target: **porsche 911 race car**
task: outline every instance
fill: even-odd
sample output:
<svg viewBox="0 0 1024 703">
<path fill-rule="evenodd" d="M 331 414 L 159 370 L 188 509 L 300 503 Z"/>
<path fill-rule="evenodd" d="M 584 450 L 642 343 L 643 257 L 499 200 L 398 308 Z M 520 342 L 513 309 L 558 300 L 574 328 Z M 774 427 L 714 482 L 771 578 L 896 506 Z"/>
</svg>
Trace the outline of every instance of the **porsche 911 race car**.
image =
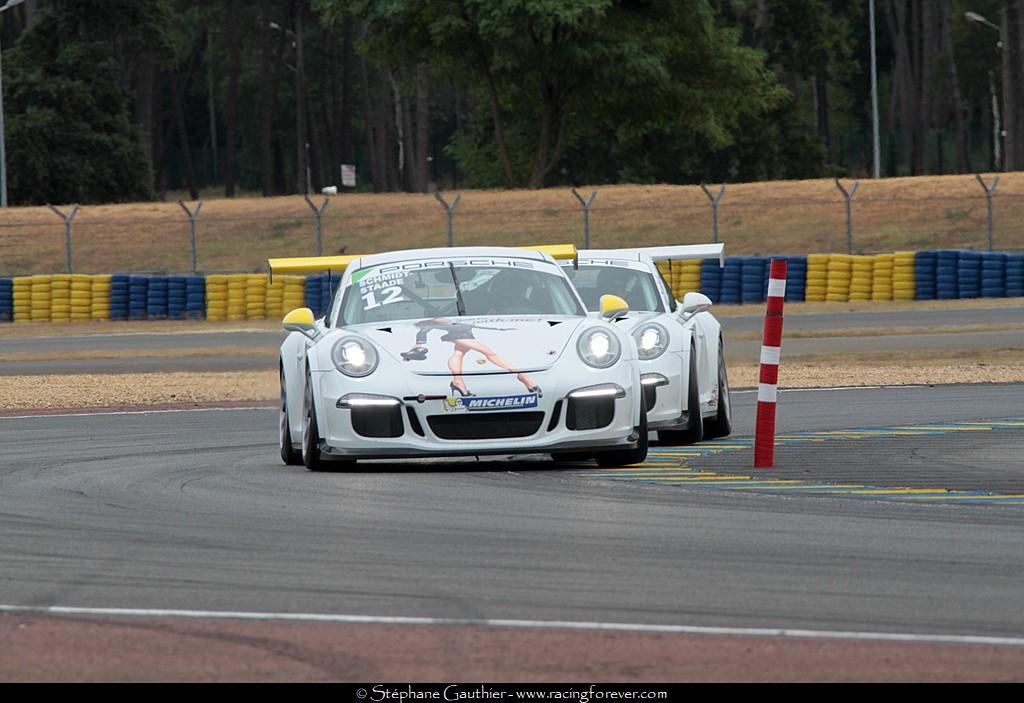
<svg viewBox="0 0 1024 703">
<path fill-rule="evenodd" d="M 623 297 L 630 307 L 625 322 L 638 347 L 649 428 L 657 431 L 660 443 L 674 445 L 695 443 L 703 438 L 721 437 L 731 434 L 731 410 L 727 372 L 720 323 L 710 314 L 711 300 L 698 292 L 687 292 L 682 301 L 676 301 L 655 262 L 668 259 L 675 260 L 716 257 L 724 264 L 724 244 L 710 244 L 609 250 L 582 250 L 578 252 L 578 266 L 563 266 L 590 311 L 598 310 L 597 295 L 610 292 Z"/>
<path fill-rule="evenodd" d="M 627 310 L 624 301 L 610 294 L 598 302 L 604 316 L 590 316 L 562 268 L 548 251 L 493 246 L 413 250 L 370 255 L 269 260 L 270 273 L 344 272 L 326 317 L 315 321 L 308 307 L 290 312 L 283 321 L 290 333 L 281 347 L 280 451 L 285 464 L 304 464 L 312 470 L 345 468 L 360 459 L 551 453 L 554 457 L 595 458 L 603 465 L 641 463 L 647 456 L 647 413 L 643 405 L 637 347 L 626 329 L 612 321 Z M 574 247 L 545 247 L 560 257 L 575 256 Z"/>
</svg>

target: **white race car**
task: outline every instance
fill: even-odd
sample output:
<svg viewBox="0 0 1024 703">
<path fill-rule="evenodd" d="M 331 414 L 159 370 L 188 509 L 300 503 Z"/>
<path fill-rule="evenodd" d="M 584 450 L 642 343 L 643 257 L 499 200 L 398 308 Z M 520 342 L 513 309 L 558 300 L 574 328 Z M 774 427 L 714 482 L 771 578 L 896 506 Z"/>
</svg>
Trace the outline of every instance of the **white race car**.
<svg viewBox="0 0 1024 703">
<path fill-rule="evenodd" d="M 475 247 L 412 250 L 371 255 L 269 260 L 270 273 L 344 272 L 326 317 L 316 321 L 308 308 L 295 309 L 284 318 L 285 329 L 291 331 L 281 347 L 280 368 L 281 385 L 280 450 L 285 464 L 304 464 L 313 471 L 343 468 L 360 459 L 551 453 L 556 458 L 596 458 L 603 466 L 641 463 L 647 455 L 647 416 L 643 401 L 636 345 L 626 329 L 612 321 L 627 310 L 623 301 L 612 295 L 604 297 L 604 317 L 591 317 L 553 255 L 576 256 L 574 247 L 531 248 Z"/>
<path fill-rule="evenodd" d="M 711 300 L 698 292 L 687 292 L 682 301 L 676 301 L 655 262 L 659 260 L 702 259 L 716 257 L 723 263 L 724 244 L 710 244 L 609 250 L 582 250 L 578 252 L 578 266 L 563 266 L 590 311 L 598 310 L 598 295 L 610 292 L 622 297 L 628 303 L 629 311 L 618 324 L 626 325 L 638 346 L 649 428 L 657 431 L 660 443 L 671 445 L 690 444 L 702 439 L 726 436 L 731 433 L 731 409 L 721 326 L 709 311 Z"/>
</svg>

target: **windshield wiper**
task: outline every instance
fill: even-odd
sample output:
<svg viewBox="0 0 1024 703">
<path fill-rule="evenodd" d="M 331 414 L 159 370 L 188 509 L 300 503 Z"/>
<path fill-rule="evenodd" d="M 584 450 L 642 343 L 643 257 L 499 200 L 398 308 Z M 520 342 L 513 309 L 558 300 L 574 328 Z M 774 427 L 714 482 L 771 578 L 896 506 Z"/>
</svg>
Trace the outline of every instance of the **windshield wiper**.
<svg viewBox="0 0 1024 703">
<path fill-rule="evenodd" d="M 460 286 L 456 275 L 455 268 L 452 262 L 449 262 L 449 266 L 452 276 L 453 282 L 455 289 L 457 309 L 459 318 L 466 315 L 464 303 L 461 293 Z"/>
</svg>

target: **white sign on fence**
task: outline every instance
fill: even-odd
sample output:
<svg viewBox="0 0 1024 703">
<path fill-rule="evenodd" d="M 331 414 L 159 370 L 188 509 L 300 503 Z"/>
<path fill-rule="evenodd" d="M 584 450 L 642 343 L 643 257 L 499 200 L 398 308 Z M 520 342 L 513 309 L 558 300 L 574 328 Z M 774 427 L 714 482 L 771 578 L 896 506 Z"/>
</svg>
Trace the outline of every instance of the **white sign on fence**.
<svg viewBox="0 0 1024 703">
<path fill-rule="evenodd" d="M 341 164 L 341 173 L 342 185 L 346 187 L 356 187 L 356 167 L 352 164 Z"/>
</svg>

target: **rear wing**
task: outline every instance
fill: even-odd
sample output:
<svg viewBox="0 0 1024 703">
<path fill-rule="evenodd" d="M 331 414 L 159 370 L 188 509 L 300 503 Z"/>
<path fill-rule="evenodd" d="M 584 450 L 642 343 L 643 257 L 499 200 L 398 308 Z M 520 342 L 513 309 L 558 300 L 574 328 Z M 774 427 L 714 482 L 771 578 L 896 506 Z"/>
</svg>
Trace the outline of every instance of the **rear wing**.
<svg viewBox="0 0 1024 703">
<path fill-rule="evenodd" d="M 332 272 L 343 273 L 349 264 L 366 255 L 335 255 L 331 256 L 284 258 L 268 259 L 268 278 L 271 282 L 274 274 L 302 274 Z M 516 248 L 546 253 L 557 260 L 576 259 L 578 253 L 574 245 L 569 244 L 561 245 L 544 245 L 517 247 Z"/>
<path fill-rule="evenodd" d="M 335 272 L 342 273 L 352 261 L 359 259 L 364 255 L 337 255 L 335 256 L 303 257 L 268 259 L 268 278 L 271 282 L 274 274 L 293 274 L 312 273 Z"/>
<path fill-rule="evenodd" d="M 584 258 L 591 256 L 603 257 L 608 256 L 636 256 L 640 254 L 648 256 L 655 261 L 718 258 L 721 268 L 725 265 L 724 246 L 723 242 L 714 244 L 684 245 L 669 246 L 626 248 L 601 250 L 580 250 L 577 255 Z"/>
</svg>

